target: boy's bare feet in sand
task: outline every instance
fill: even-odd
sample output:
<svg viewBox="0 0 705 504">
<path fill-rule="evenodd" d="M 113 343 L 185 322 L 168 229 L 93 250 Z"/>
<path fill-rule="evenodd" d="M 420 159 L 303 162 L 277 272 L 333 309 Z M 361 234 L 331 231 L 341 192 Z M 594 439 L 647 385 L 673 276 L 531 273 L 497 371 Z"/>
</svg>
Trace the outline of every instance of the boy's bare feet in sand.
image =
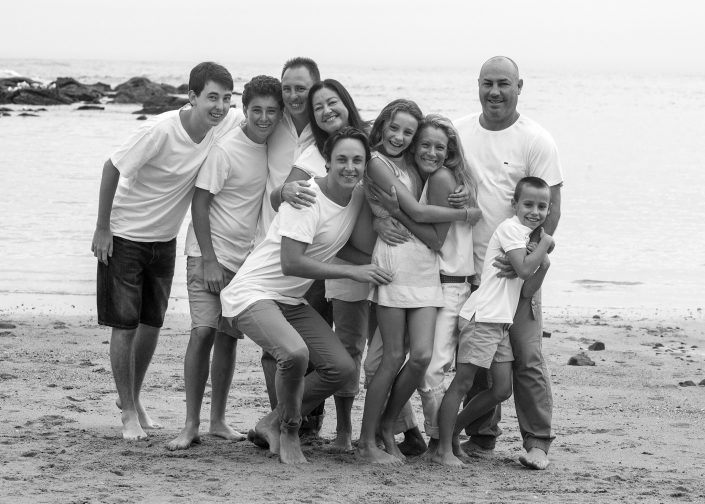
<svg viewBox="0 0 705 504">
<path fill-rule="evenodd" d="M 141 426 L 137 416 L 134 412 L 131 413 L 123 411 L 121 415 L 122 425 L 123 423 L 122 432 L 122 436 L 124 440 L 136 441 L 137 440 L 147 439 L 148 436 Z"/>
<path fill-rule="evenodd" d="M 248 433 L 247 439 L 257 446 L 264 449 L 268 448 L 272 454 L 279 454 L 280 446 L 279 412 L 275 409 L 260 420 L 256 425 L 254 429 L 251 429 Z"/>
<path fill-rule="evenodd" d="M 495 453 L 493 449 L 486 448 L 479 445 L 475 443 L 471 439 L 462 443 L 460 446 L 465 454 L 469 455 L 482 456 L 491 456 Z"/>
<path fill-rule="evenodd" d="M 538 447 L 532 447 L 527 454 L 520 456 L 519 460 L 521 464 L 528 468 L 538 470 L 545 470 L 550 463 L 546 453 Z"/>
<path fill-rule="evenodd" d="M 223 421 L 216 421 L 218 422 L 211 421 L 209 430 L 209 434 L 218 437 L 225 439 L 229 441 L 235 441 L 237 442 L 245 440 L 247 436 L 233 429 Z"/>
<path fill-rule="evenodd" d="M 352 440 L 352 436 L 351 432 L 347 431 L 337 431 L 335 440 L 332 443 L 330 449 L 332 451 L 342 453 L 349 452 L 353 451 Z"/>
<path fill-rule="evenodd" d="M 297 425 L 289 429 L 282 428 L 280 434 L 280 440 L 279 453 L 280 461 L 285 464 L 304 464 L 308 463 L 301 450 L 301 448 Z"/>
<path fill-rule="evenodd" d="M 402 465 L 402 460 L 384 451 L 376 446 L 369 446 L 362 443 L 363 441 L 359 442 L 356 454 L 362 461 L 373 464 L 390 465 Z"/>
<path fill-rule="evenodd" d="M 201 440 L 198 432 L 200 427 L 197 425 L 186 425 L 182 430 L 179 436 L 169 442 L 166 446 L 167 449 L 171 451 L 188 449 L 193 444 L 200 444 Z"/>
<path fill-rule="evenodd" d="M 428 462 L 432 462 L 433 457 L 437 454 L 438 447 L 439 443 L 439 440 L 434 438 L 430 438 L 427 449 L 422 456 L 422 460 Z"/>
</svg>

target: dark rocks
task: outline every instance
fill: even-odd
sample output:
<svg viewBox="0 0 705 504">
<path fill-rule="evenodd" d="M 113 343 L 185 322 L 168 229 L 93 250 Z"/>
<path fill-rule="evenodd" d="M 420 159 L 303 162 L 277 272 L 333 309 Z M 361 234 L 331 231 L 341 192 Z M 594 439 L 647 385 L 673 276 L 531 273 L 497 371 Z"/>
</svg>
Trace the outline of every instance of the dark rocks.
<svg viewBox="0 0 705 504">
<path fill-rule="evenodd" d="M 8 322 L 3 322 L 0 322 L 0 329 L 15 329 L 16 327 L 16 325 Z"/>
<path fill-rule="evenodd" d="M 542 337 L 545 338 L 551 338 L 552 333 L 551 332 L 543 331 L 542 333 Z"/>
<path fill-rule="evenodd" d="M 147 116 L 145 115 L 141 115 L 136 118 L 138 120 L 146 120 L 147 118 Z"/>
<path fill-rule="evenodd" d="M 104 106 L 96 105 L 84 105 L 77 107 L 76 111 L 77 110 L 104 110 L 105 108 Z"/>
<path fill-rule="evenodd" d="M 188 84 L 184 83 L 186 84 L 182 84 L 176 88 L 178 94 L 188 94 L 189 88 Z"/>
<path fill-rule="evenodd" d="M 143 103 L 156 97 L 162 97 L 168 94 L 160 85 L 155 83 L 144 77 L 133 77 L 126 82 L 116 86 L 115 91 L 117 92 L 114 101 L 117 103 Z"/>
<path fill-rule="evenodd" d="M 22 113 L 18 114 L 18 117 L 41 117 L 37 114 L 36 114 L 29 112 L 20 112 Z"/>
<path fill-rule="evenodd" d="M 155 97 L 143 103 L 143 108 L 140 110 L 133 113 L 135 114 L 159 114 L 167 111 L 179 109 L 190 101 L 186 98 L 176 96 L 166 95 L 165 96 Z"/>
<path fill-rule="evenodd" d="M 174 86 L 169 84 L 163 83 L 160 84 L 161 87 L 166 93 L 171 94 L 177 94 L 179 93 L 178 88 Z"/>
<path fill-rule="evenodd" d="M 108 93 L 112 91 L 112 87 L 108 84 L 97 82 L 97 83 L 90 85 L 85 85 L 89 88 L 100 92 L 104 94 Z"/>
<path fill-rule="evenodd" d="M 60 105 L 73 103 L 73 100 L 58 93 L 55 88 L 22 88 L 16 90 L 8 96 L 8 103 L 31 105 Z"/>
<path fill-rule="evenodd" d="M 696 386 L 695 382 L 691 380 L 686 380 L 688 381 L 679 382 L 679 384 L 681 387 L 685 387 Z"/>
<path fill-rule="evenodd" d="M 54 83 L 57 93 L 72 100 L 72 102 L 79 101 L 94 103 L 98 103 L 103 94 L 103 92 L 80 83 L 72 78 L 58 77 Z"/>
<path fill-rule="evenodd" d="M 568 360 L 568 365 L 577 366 L 595 366 L 595 362 L 586 354 L 583 351 L 573 356 Z"/>
<path fill-rule="evenodd" d="M 601 342 L 597 341 L 593 343 L 588 347 L 588 350 L 595 351 L 600 351 L 605 350 L 605 344 Z"/>
<path fill-rule="evenodd" d="M 701 386 L 705 386 L 705 379 L 701 380 L 703 381 L 700 381 L 698 385 Z"/>
</svg>

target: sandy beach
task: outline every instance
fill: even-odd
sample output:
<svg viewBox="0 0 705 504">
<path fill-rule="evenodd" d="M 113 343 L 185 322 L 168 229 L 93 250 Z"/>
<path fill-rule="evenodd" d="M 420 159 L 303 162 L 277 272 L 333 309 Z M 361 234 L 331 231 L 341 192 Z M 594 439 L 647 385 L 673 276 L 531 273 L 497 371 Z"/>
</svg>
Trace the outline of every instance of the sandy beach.
<svg viewBox="0 0 705 504">
<path fill-rule="evenodd" d="M 0 392 L 2 467 L 0 502 L 299 502 L 303 503 L 512 502 L 703 502 L 705 495 L 705 386 L 696 385 L 705 379 L 705 319 L 702 310 L 674 312 L 607 309 L 546 308 L 546 328 L 551 337 L 542 339 L 553 382 L 555 442 L 550 453 L 552 465 L 544 472 L 527 470 L 516 461 L 523 451 L 512 401 L 505 402 L 501 438 L 493 455 L 474 456 L 463 469 L 450 469 L 413 459 L 399 469 L 361 465 L 352 454 L 332 454 L 326 441 L 303 447 L 310 464 L 300 468 L 286 467 L 249 442 L 227 442 L 204 434 L 202 444 L 181 452 L 168 452 L 164 446 L 182 428 L 185 412 L 182 361 L 188 339 L 188 316 L 171 308 L 144 389 L 144 400 L 154 418 L 164 426 L 145 441 L 127 443 L 121 439 L 119 414 L 108 356 L 109 329 L 97 325 L 94 315 L 66 297 L 62 302 L 24 302 L 0 310 Z M 246 432 L 268 408 L 257 346 L 246 338 L 240 345 L 235 378 L 229 398 L 228 419 L 234 428 Z M 329 401 L 322 439 L 332 439 L 335 423 L 333 401 Z M 566 365 L 570 357 L 584 350 L 597 365 L 580 367 Z M 353 410 L 354 436 L 358 434 L 365 392 L 359 394 Z M 202 432 L 207 430 L 210 390 L 208 386 L 202 417 Z M 595 340 L 605 343 L 605 351 L 586 350 Z M 420 402 L 414 397 L 417 418 L 422 421 Z M 695 386 L 679 385 L 690 380 Z"/>
</svg>

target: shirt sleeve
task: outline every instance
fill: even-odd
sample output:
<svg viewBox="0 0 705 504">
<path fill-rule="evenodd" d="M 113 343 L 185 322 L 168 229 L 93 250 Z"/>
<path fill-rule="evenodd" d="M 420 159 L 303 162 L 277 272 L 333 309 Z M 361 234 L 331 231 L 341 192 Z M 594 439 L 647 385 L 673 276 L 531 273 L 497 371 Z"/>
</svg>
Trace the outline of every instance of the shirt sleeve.
<svg viewBox="0 0 705 504">
<path fill-rule="evenodd" d="M 315 144 L 313 144 L 305 149 L 299 157 L 294 161 L 294 166 L 302 170 L 312 177 L 322 177 L 326 175 L 326 170 L 325 161 L 319 152 Z"/>
<path fill-rule="evenodd" d="M 526 248 L 528 235 L 528 234 L 525 228 L 519 224 L 510 220 L 506 220 L 497 227 L 495 232 L 502 250 L 506 253 L 510 251 L 522 248 Z"/>
<path fill-rule="evenodd" d="M 547 131 L 542 130 L 535 138 L 530 147 L 529 152 L 529 175 L 541 178 L 550 186 L 562 185 L 563 179 L 562 169 L 557 146 L 552 136 Z"/>
<path fill-rule="evenodd" d="M 196 187 L 207 190 L 212 194 L 218 194 L 224 186 L 227 179 L 230 168 L 230 164 L 228 156 L 222 148 L 216 145 L 211 150 L 201 166 L 196 181 Z"/>
<path fill-rule="evenodd" d="M 156 128 L 151 125 L 145 125 L 145 127 L 141 128 L 110 156 L 111 161 L 123 177 L 129 178 L 133 176 L 146 164 L 157 155 L 167 137 L 161 130 Z"/>
<path fill-rule="evenodd" d="M 287 237 L 301 242 L 310 244 L 312 243 L 317 230 L 320 217 L 320 208 L 317 202 L 313 205 L 300 209 L 295 209 L 285 202 L 281 206 L 279 210 L 280 220 L 279 234 L 283 237 Z"/>
</svg>

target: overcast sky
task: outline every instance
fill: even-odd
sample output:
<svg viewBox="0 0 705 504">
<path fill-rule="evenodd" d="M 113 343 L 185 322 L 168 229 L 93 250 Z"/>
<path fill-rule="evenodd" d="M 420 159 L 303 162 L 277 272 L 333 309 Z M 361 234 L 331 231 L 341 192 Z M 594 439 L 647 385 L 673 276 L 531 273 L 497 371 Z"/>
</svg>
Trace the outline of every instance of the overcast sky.
<svg viewBox="0 0 705 504">
<path fill-rule="evenodd" d="M 294 55 L 307 55 L 322 63 L 369 63 L 380 65 L 444 66 L 468 63 L 475 65 L 496 53 L 509 55 L 526 67 L 557 69 L 615 70 L 705 73 L 705 3 L 695 0 L 598 0 L 577 2 L 569 0 L 513 0 L 491 1 L 461 0 L 170 0 L 10 0 L 3 2 L 0 35 L 0 58 L 100 59 L 193 61 L 206 59 L 228 61 L 279 63 Z"/>
</svg>

